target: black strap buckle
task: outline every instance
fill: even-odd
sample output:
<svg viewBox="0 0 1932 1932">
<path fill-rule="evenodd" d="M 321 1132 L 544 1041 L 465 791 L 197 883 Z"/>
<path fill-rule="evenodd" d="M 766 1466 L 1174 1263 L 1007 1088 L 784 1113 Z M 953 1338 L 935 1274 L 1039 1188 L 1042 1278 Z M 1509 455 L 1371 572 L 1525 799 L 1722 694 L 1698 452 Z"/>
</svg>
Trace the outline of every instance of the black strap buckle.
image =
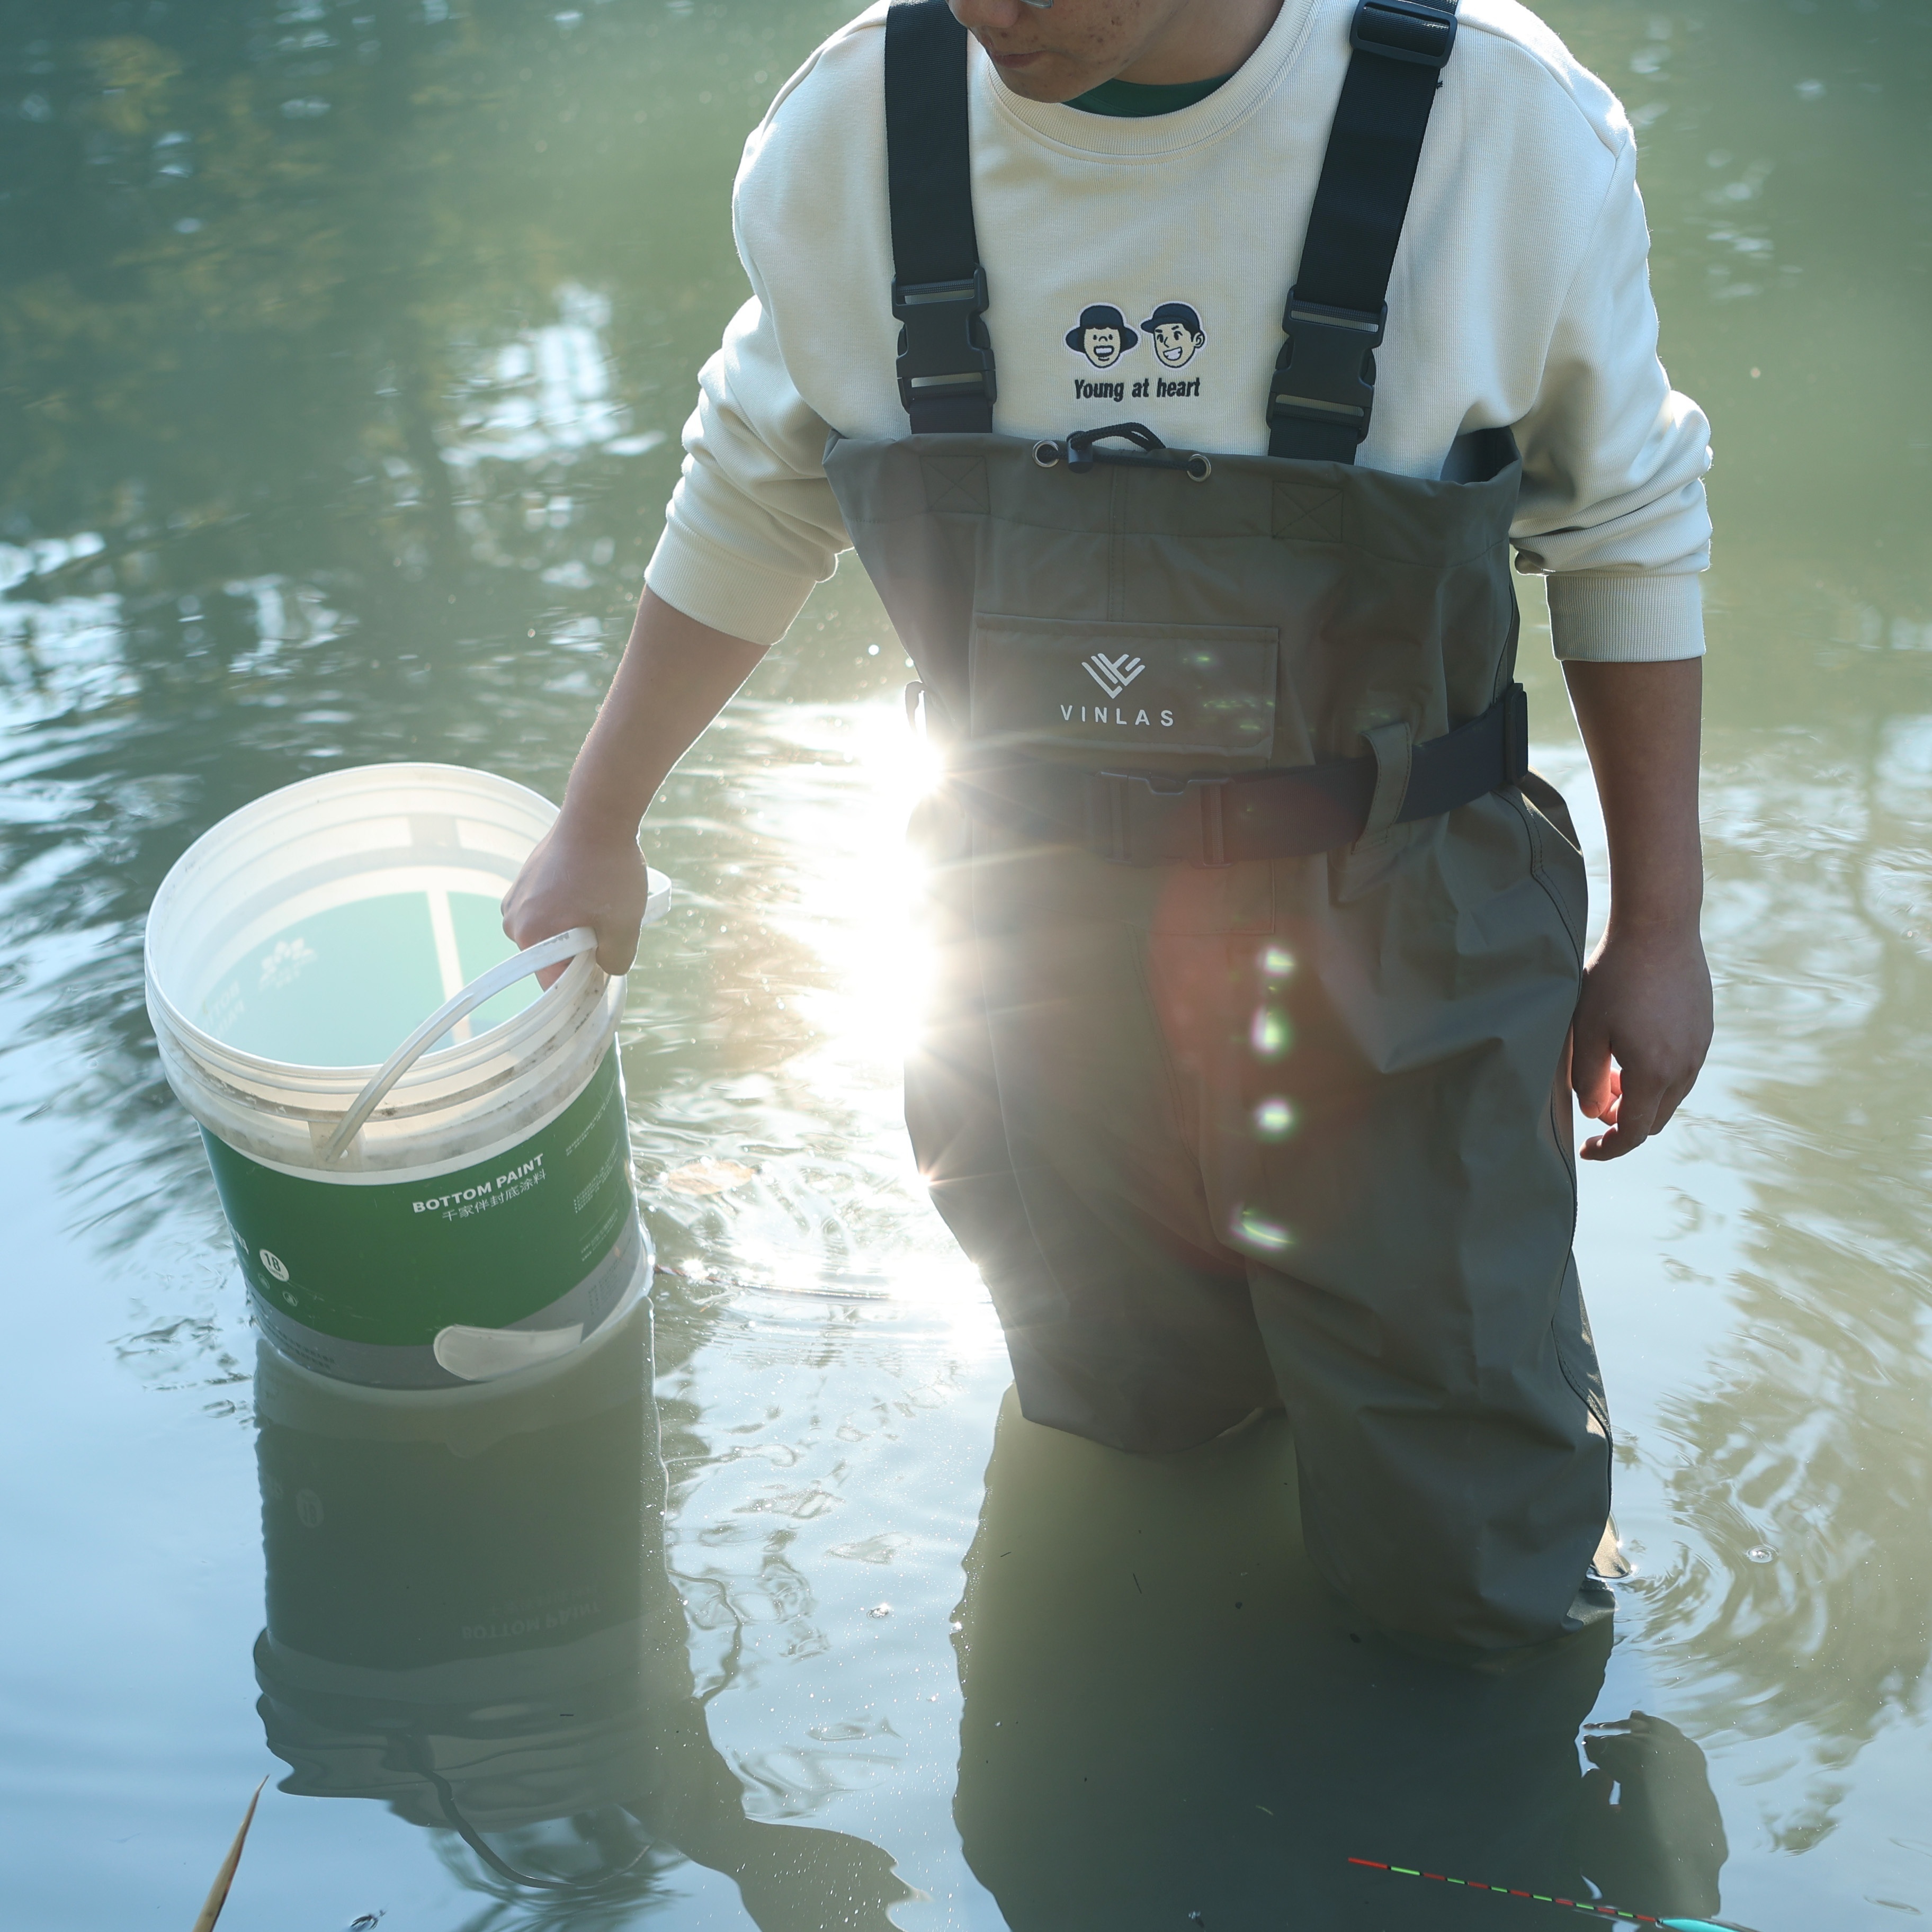
<svg viewBox="0 0 1932 1932">
<path fill-rule="evenodd" d="M 1270 385 L 1267 418 L 1270 428 L 1283 418 L 1310 422 L 1348 431 L 1358 443 L 1367 435 L 1372 409 L 1376 373 L 1372 351 L 1383 340 L 1388 314 L 1386 302 L 1376 314 L 1304 301 L 1291 290 L 1282 324 L 1286 334 Z"/>
<path fill-rule="evenodd" d="M 1441 69 L 1450 58 L 1458 25 L 1455 11 L 1421 3 L 1423 0 L 1360 0 L 1350 28 L 1351 46 L 1401 62 Z"/>
<path fill-rule="evenodd" d="M 897 361 L 898 384 L 903 405 L 910 414 L 916 402 L 982 400 L 990 406 L 996 394 L 992 352 L 981 317 L 988 303 L 984 268 L 976 268 L 971 278 L 907 285 L 895 280 L 892 288 L 892 313 L 902 324 Z"/>
<path fill-rule="evenodd" d="M 1087 830 L 1089 849 L 1109 862 L 1140 866 L 1165 862 L 1188 862 L 1202 868 L 1220 868 L 1229 863 L 1226 850 L 1225 800 L 1228 778 L 1192 778 L 1180 780 L 1170 788 L 1160 786 L 1148 774 L 1100 771 L 1086 773 Z"/>
</svg>

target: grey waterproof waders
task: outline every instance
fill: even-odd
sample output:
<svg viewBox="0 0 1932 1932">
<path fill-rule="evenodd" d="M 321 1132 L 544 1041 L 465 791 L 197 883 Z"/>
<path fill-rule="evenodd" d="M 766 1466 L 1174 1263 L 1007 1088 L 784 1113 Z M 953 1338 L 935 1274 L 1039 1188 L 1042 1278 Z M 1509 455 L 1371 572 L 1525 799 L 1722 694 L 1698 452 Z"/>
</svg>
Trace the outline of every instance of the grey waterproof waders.
<svg viewBox="0 0 1932 1932">
<path fill-rule="evenodd" d="M 1028 1418 L 1132 1450 L 1186 1448 L 1278 1403 L 1292 1420 L 1310 1552 L 1332 1582 L 1383 1626 L 1414 1636 L 1493 1650 L 1549 1639 L 1603 1612 L 1576 1594 L 1610 1506 L 1607 1423 L 1571 1252 L 1576 1191 L 1564 1060 L 1585 933 L 1585 874 L 1560 798 L 1526 770 L 1508 538 L 1520 470 L 1507 430 L 1465 436 L 1442 481 L 1360 470 L 1388 274 L 1454 14 L 1415 0 L 1364 0 L 1267 408 L 1268 456 L 1172 452 L 1137 424 L 1036 443 L 991 433 L 993 367 L 970 196 L 964 37 L 940 0 L 900 0 L 887 20 L 886 105 L 901 382 L 913 433 L 889 442 L 833 438 L 825 463 L 853 540 L 917 668 L 950 776 L 921 815 L 934 866 L 944 991 L 908 1080 L 908 1124 L 938 1205 L 988 1282 Z"/>
</svg>

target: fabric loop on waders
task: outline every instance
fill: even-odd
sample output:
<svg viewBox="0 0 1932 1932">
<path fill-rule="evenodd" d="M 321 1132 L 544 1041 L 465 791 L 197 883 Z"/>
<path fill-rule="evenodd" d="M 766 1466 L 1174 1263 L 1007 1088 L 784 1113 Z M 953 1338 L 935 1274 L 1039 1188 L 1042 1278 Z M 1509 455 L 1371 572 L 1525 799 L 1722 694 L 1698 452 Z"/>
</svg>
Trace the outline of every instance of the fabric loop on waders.
<svg viewBox="0 0 1932 1932">
<path fill-rule="evenodd" d="M 1083 416 L 998 434 L 968 142 L 970 89 L 998 86 L 940 0 L 898 0 L 886 15 L 884 67 L 904 436 L 830 438 L 824 466 L 853 542 L 910 658 L 944 776 L 916 816 L 931 914 L 932 992 L 905 1079 L 908 1126 L 933 1200 L 992 1294 L 1027 1418 L 1126 1450 L 1179 1450 L 1280 1406 L 1294 1428 L 1304 1539 L 1323 1574 L 1375 1621 L 1414 1638 L 1496 1650 L 1551 1638 L 1604 1613 L 1578 1589 L 1610 1508 L 1608 1425 L 1570 1247 L 1576 1205 L 1564 1051 L 1580 981 L 1586 873 L 1559 797 L 1527 772 L 1510 542 L 1522 470 L 1506 424 L 1463 436 L 1436 478 L 1382 472 L 1353 461 L 1372 401 L 1372 345 L 1454 15 L 1420 0 L 1364 0 L 1289 310 L 1288 378 L 1269 388 L 1267 454 L 1169 449 L 1153 426 Z M 1319 0 L 1311 34 L 1339 39 L 1346 13 Z M 1120 181 L 1124 208 L 1160 186 L 1160 170 Z M 1123 278 L 1136 261 L 1132 223 L 1121 222 Z"/>
</svg>

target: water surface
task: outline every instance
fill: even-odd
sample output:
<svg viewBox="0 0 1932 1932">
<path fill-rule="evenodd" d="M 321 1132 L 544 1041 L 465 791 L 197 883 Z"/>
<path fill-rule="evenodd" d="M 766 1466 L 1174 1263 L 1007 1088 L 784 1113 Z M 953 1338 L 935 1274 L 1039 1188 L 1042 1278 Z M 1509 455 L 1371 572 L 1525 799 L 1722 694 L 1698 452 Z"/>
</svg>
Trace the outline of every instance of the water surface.
<svg viewBox="0 0 1932 1932">
<path fill-rule="evenodd" d="M 554 796 L 627 627 L 689 405 L 691 376 L 742 295 L 726 224 L 736 152 L 772 92 L 839 10 L 773 0 L 70 0 L 0 10 L 0 1117 L 10 1264 L 0 1700 L 7 1918 L 26 1931 L 187 1924 L 257 1778 L 266 1796 L 224 1928 L 1428 1927 L 1558 1922 L 1554 1906 L 1450 1888 L 1449 1877 L 1643 1910 L 1717 1911 L 1760 1932 L 1883 1927 L 1932 1915 L 1932 1258 L 1923 1073 L 1932 1047 L 1932 18 L 1906 0 L 1562 0 L 1548 17 L 1618 87 L 1640 128 L 1666 356 L 1716 423 L 1708 920 L 1720 1005 L 1717 1052 L 1691 1104 L 1638 1157 L 1586 1174 L 1580 1244 L 1620 1458 L 1618 1515 L 1638 1573 L 1623 1592 L 1614 1648 L 1489 1681 L 1388 1659 L 1312 1588 L 1292 1518 L 1291 1450 L 1274 1425 L 1196 1457 L 1138 1463 L 1028 1429 L 983 1294 L 921 1199 L 898 1121 L 896 1057 L 917 1008 L 914 880 L 898 844 L 921 766 L 898 719 L 906 674 L 862 580 L 842 572 L 687 761 L 653 813 L 651 855 L 680 890 L 679 909 L 646 936 L 622 1043 L 638 1180 L 664 1262 L 647 1336 L 640 1324 L 561 1395 L 429 1427 L 339 1400 L 299 1399 L 251 1332 L 196 1135 L 161 1084 L 140 1005 L 140 920 L 166 868 L 194 836 L 240 803 L 298 777 L 366 761 L 424 758 L 501 771 Z M 1539 763 L 1571 788 L 1600 877 L 1600 835 L 1533 600 L 1526 636 Z M 1351 1856 L 1444 1875 L 1442 1882 L 1345 1868 Z"/>
</svg>

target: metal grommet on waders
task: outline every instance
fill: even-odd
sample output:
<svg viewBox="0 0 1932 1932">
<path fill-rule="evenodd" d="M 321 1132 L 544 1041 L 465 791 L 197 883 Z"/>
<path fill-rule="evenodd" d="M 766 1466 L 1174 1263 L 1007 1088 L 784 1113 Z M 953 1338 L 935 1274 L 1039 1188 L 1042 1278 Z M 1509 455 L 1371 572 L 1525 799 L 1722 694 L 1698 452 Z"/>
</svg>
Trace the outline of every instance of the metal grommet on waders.
<svg viewBox="0 0 1932 1932">
<path fill-rule="evenodd" d="M 520 1371 L 565 1354 L 638 1300 L 650 1280 L 651 1247 L 634 1202 L 622 1084 L 614 1042 L 624 988 L 596 966 L 593 934 L 580 928 L 507 959 L 499 901 L 556 812 L 536 794 L 487 772 L 405 764 L 347 770 L 303 782 L 254 801 L 206 832 L 171 868 L 151 908 L 146 942 L 147 998 L 164 1073 L 200 1125 L 258 1323 L 291 1360 L 326 1376 L 382 1388 L 447 1389 Z M 668 906 L 668 882 L 653 874 L 652 917 Z M 562 975 L 542 992 L 530 976 L 561 963 Z"/>
<path fill-rule="evenodd" d="M 833 436 L 824 460 L 847 526 L 914 663 L 948 777 L 926 810 L 942 992 L 908 1072 L 908 1122 L 937 1204 L 988 1281 L 1004 1328 L 1028 1417 L 1128 1449 L 1182 1448 L 1278 1402 L 1293 1418 L 1310 1552 L 1334 1583 L 1389 1628 L 1487 1649 L 1538 1642 L 1600 1615 L 1577 1592 L 1610 1504 L 1607 1424 L 1570 1252 L 1575 1184 L 1562 1060 L 1580 979 L 1585 880 L 1561 798 L 1528 772 L 1509 539 L 1521 468 L 1507 426 L 1464 436 L 1438 479 L 1379 472 L 1354 461 L 1372 423 L 1392 266 L 1456 21 L 1450 0 L 1363 0 L 1272 371 L 1255 404 L 1266 454 L 1173 452 L 1144 423 L 1073 424 L 1047 439 L 995 431 L 996 364 L 972 202 L 968 90 L 994 84 L 940 0 L 898 0 L 886 20 L 884 87 L 898 382 L 910 433 L 889 441 Z"/>
</svg>

